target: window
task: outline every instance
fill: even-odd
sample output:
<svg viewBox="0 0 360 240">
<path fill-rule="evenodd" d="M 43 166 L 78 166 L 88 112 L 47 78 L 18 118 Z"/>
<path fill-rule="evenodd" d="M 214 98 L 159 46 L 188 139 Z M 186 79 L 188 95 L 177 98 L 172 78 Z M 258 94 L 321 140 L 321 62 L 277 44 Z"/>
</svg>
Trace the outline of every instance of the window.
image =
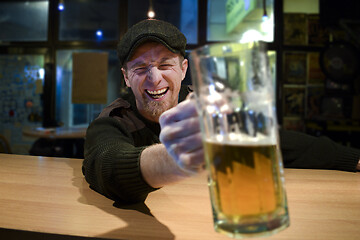
<svg viewBox="0 0 360 240">
<path fill-rule="evenodd" d="M 71 99 L 72 95 L 72 54 L 75 52 L 95 52 L 100 50 L 58 50 L 56 56 L 57 67 L 56 68 L 56 120 L 60 125 L 68 127 L 81 125 L 86 126 L 95 119 L 104 107 L 116 99 L 124 88 L 124 84 L 121 75 L 121 70 L 119 66 L 116 51 L 112 50 L 107 51 L 109 55 L 108 64 L 108 89 L 107 104 L 73 104 Z M 94 94 L 96 94 L 96 90 L 94 88 Z"/>
<path fill-rule="evenodd" d="M 108 1 L 92 0 L 85 1 L 81 0 L 72 0 L 70 1 L 64 1 L 64 10 L 60 12 L 59 40 L 64 41 L 96 41 L 103 40 L 107 41 L 112 40 L 118 40 L 119 36 L 119 22 L 118 18 L 119 4 L 119 0 L 106 0 Z"/>
<path fill-rule="evenodd" d="M 0 26 L 0 40 L 5 42 L 10 41 L 16 42 L 17 41 L 47 41 L 48 15 L 48 9 L 49 1 L 2 1 L 0 4 L 0 19 L 1 17 Z"/>
<path fill-rule="evenodd" d="M 177 26 L 186 37 L 188 44 L 198 44 L 198 5 L 197 1 L 191 0 L 153 0 L 153 9 L 155 13 L 155 19 L 167 21 Z M 131 26 L 140 21 L 147 18 L 147 13 L 149 9 L 150 0 L 132 0 L 128 2 L 128 25 Z"/>
<path fill-rule="evenodd" d="M 274 0 L 246 0 L 242 1 L 230 0 L 226 1 L 220 0 L 209 0 L 208 3 L 207 30 L 207 41 L 237 41 L 260 40 L 272 42 L 274 38 L 274 12 L 273 10 Z"/>
</svg>

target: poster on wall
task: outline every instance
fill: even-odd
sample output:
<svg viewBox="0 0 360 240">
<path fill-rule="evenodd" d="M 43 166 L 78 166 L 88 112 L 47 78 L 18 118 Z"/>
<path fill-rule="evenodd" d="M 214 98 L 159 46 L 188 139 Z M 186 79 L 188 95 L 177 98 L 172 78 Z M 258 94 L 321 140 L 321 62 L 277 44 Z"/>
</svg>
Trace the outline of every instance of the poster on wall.
<svg viewBox="0 0 360 240">
<path fill-rule="evenodd" d="M 326 77 L 321 68 L 319 60 L 320 60 L 320 53 L 318 52 L 309 52 L 308 55 L 308 84 L 319 84 L 324 85 Z"/>
<path fill-rule="evenodd" d="M 284 93 L 284 104 L 283 102 L 284 110 L 284 116 L 304 116 L 305 108 L 305 88 L 303 87 L 287 87 L 283 89 Z"/>
<path fill-rule="evenodd" d="M 307 53 L 305 52 L 285 52 L 284 55 L 284 83 L 287 84 L 304 84 L 306 83 L 307 73 Z"/>
<path fill-rule="evenodd" d="M 23 136 L 23 129 L 42 125 L 43 105 L 42 99 L 44 76 L 44 64 L 45 56 L 36 54 L 7 54 L 5 55 L 0 55 L 0 134 L 4 137 L 11 147 L 11 152 L 17 154 L 28 154 L 32 144 L 36 139 Z"/>
<path fill-rule="evenodd" d="M 320 118 L 321 116 L 321 107 L 322 99 L 324 95 L 324 89 L 323 87 L 311 86 L 307 88 L 307 106 L 306 117 L 309 119 L 313 119 Z"/>
<path fill-rule="evenodd" d="M 284 44 L 287 45 L 306 45 L 307 43 L 307 16 L 306 14 L 294 13 L 286 13 L 288 14 L 284 14 Z"/>
<path fill-rule="evenodd" d="M 77 53 L 73 53 L 73 68 L 72 91 L 72 103 L 83 104 L 81 103 L 96 104 L 103 104 L 107 103 L 107 86 L 108 64 L 108 52 L 79 52 Z"/>
</svg>

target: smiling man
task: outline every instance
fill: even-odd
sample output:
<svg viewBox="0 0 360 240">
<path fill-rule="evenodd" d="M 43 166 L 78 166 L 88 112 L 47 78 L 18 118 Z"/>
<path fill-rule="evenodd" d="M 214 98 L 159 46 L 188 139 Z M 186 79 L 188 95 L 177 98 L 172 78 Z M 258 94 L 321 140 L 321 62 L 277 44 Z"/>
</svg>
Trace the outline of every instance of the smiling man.
<svg viewBox="0 0 360 240">
<path fill-rule="evenodd" d="M 178 104 L 178 97 L 181 86 L 181 83 L 185 76 L 187 68 L 187 60 L 185 60 L 183 56 L 172 52 L 161 43 L 150 41 L 138 47 L 132 57 L 122 69 L 125 80 L 127 86 L 131 88 L 135 96 L 137 108 L 141 115 L 150 120 L 158 123 L 159 118 L 162 113 Z"/>
<path fill-rule="evenodd" d="M 194 102 L 190 99 L 185 100 L 178 97 L 187 95 L 187 88 L 181 85 L 188 67 L 188 60 L 184 58 L 186 45 L 186 38 L 176 27 L 169 23 L 157 20 L 143 20 L 129 29 L 120 41 L 117 49 L 121 68 L 126 84 L 129 88 L 129 95 L 117 99 L 102 111 L 98 118 L 92 122 L 87 130 L 83 165 L 82 169 L 86 179 L 92 189 L 117 202 L 130 203 L 144 201 L 149 193 L 163 186 L 183 179 L 203 170 L 204 156 L 199 123 Z M 285 167 L 302 168 L 317 168 L 355 171 L 360 169 L 360 150 L 345 147 L 338 144 L 325 137 L 317 138 L 296 132 L 280 131 L 280 143 Z"/>
<path fill-rule="evenodd" d="M 91 123 L 88 129 L 86 137 L 83 167 L 83 172 L 91 188 L 111 199 L 122 202 L 134 202 L 143 201 L 149 192 L 170 183 L 175 182 L 203 169 L 204 162 L 200 131 L 194 104 L 187 100 L 178 105 L 180 90 L 187 96 L 187 87 L 182 87 L 181 83 L 185 77 L 189 61 L 185 58 L 186 38 L 176 27 L 169 23 L 158 20 L 144 20 L 130 28 L 118 44 L 118 55 L 125 82 L 129 89 L 129 94 L 122 98 L 117 99 L 102 111 L 98 118 Z M 163 112 L 169 113 L 162 120 L 162 134 L 170 152 L 168 153 L 165 145 L 160 143 L 160 129 L 159 119 Z M 169 111 L 175 107 L 178 111 Z"/>
</svg>

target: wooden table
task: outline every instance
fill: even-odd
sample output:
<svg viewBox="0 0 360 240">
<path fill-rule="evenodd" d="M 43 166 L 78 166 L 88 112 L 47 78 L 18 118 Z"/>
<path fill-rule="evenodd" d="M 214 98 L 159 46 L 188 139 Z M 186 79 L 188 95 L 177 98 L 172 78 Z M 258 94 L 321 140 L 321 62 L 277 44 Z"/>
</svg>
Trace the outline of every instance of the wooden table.
<svg viewBox="0 0 360 240">
<path fill-rule="evenodd" d="M 82 159 L 53 158 L 0 154 L 0 239 L 87 239 L 91 237 L 98 239 L 187 239 L 191 240 L 232 239 L 217 233 L 213 229 L 211 210 L 205 173 L 189 179 L 180 183 L 168 186 L 150 194 L 145 203 L 117 208 L 113 206 L 113 202 L 90 189 L 81 172 Z M 285 175 L 290 213 L 291 226 L 285 230 L 267 239 L 330 240 L 334 239 L 345 240 L 360 239 L 360 173 L 320 170 L 306 170 L 286 169 Z"/>
<path fill-rule="evenodd" d="M 49 128 L 36 127 L 32 128 L 26 128 L 22 131 L 24 136 L 39 138 L 37 146 L 35 142 L 30 151 L 30 155 L 43 156 L 53 157 L 82 158 L 84 157 L 84 141 L 86 134 L 87 127 L 63 127 Z"/>
<path fill-rule="evenodd" d="M 51 128 L 33 127 L 35 128 L 24 129 L 23 131 L 23 135 L 31 137 L 43 138 L 54 139 L 73 139 L 84 138 L 86 134 L 87 127 L 61 127 Z"/>
</svg>

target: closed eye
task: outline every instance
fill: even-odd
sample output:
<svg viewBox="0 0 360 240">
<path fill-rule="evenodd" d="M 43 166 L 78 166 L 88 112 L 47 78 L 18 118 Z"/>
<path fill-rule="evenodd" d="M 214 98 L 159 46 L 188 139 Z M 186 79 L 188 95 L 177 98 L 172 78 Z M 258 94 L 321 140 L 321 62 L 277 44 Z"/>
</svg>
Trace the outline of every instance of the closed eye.
<svg viewBox="0 0 360 240">
<path fill-rule="evenodd" d="M 138 67 L 133 70 L 136 74 L 141 74 L 146 72 L 147 71 L 147 67 Z"/>
<path fill-rule="evenodd" d="M 161 64 L 159 67 L 159 69 L 164 70 L 168 69 L 174 66 L 171 64 Z"/>
</svg>

